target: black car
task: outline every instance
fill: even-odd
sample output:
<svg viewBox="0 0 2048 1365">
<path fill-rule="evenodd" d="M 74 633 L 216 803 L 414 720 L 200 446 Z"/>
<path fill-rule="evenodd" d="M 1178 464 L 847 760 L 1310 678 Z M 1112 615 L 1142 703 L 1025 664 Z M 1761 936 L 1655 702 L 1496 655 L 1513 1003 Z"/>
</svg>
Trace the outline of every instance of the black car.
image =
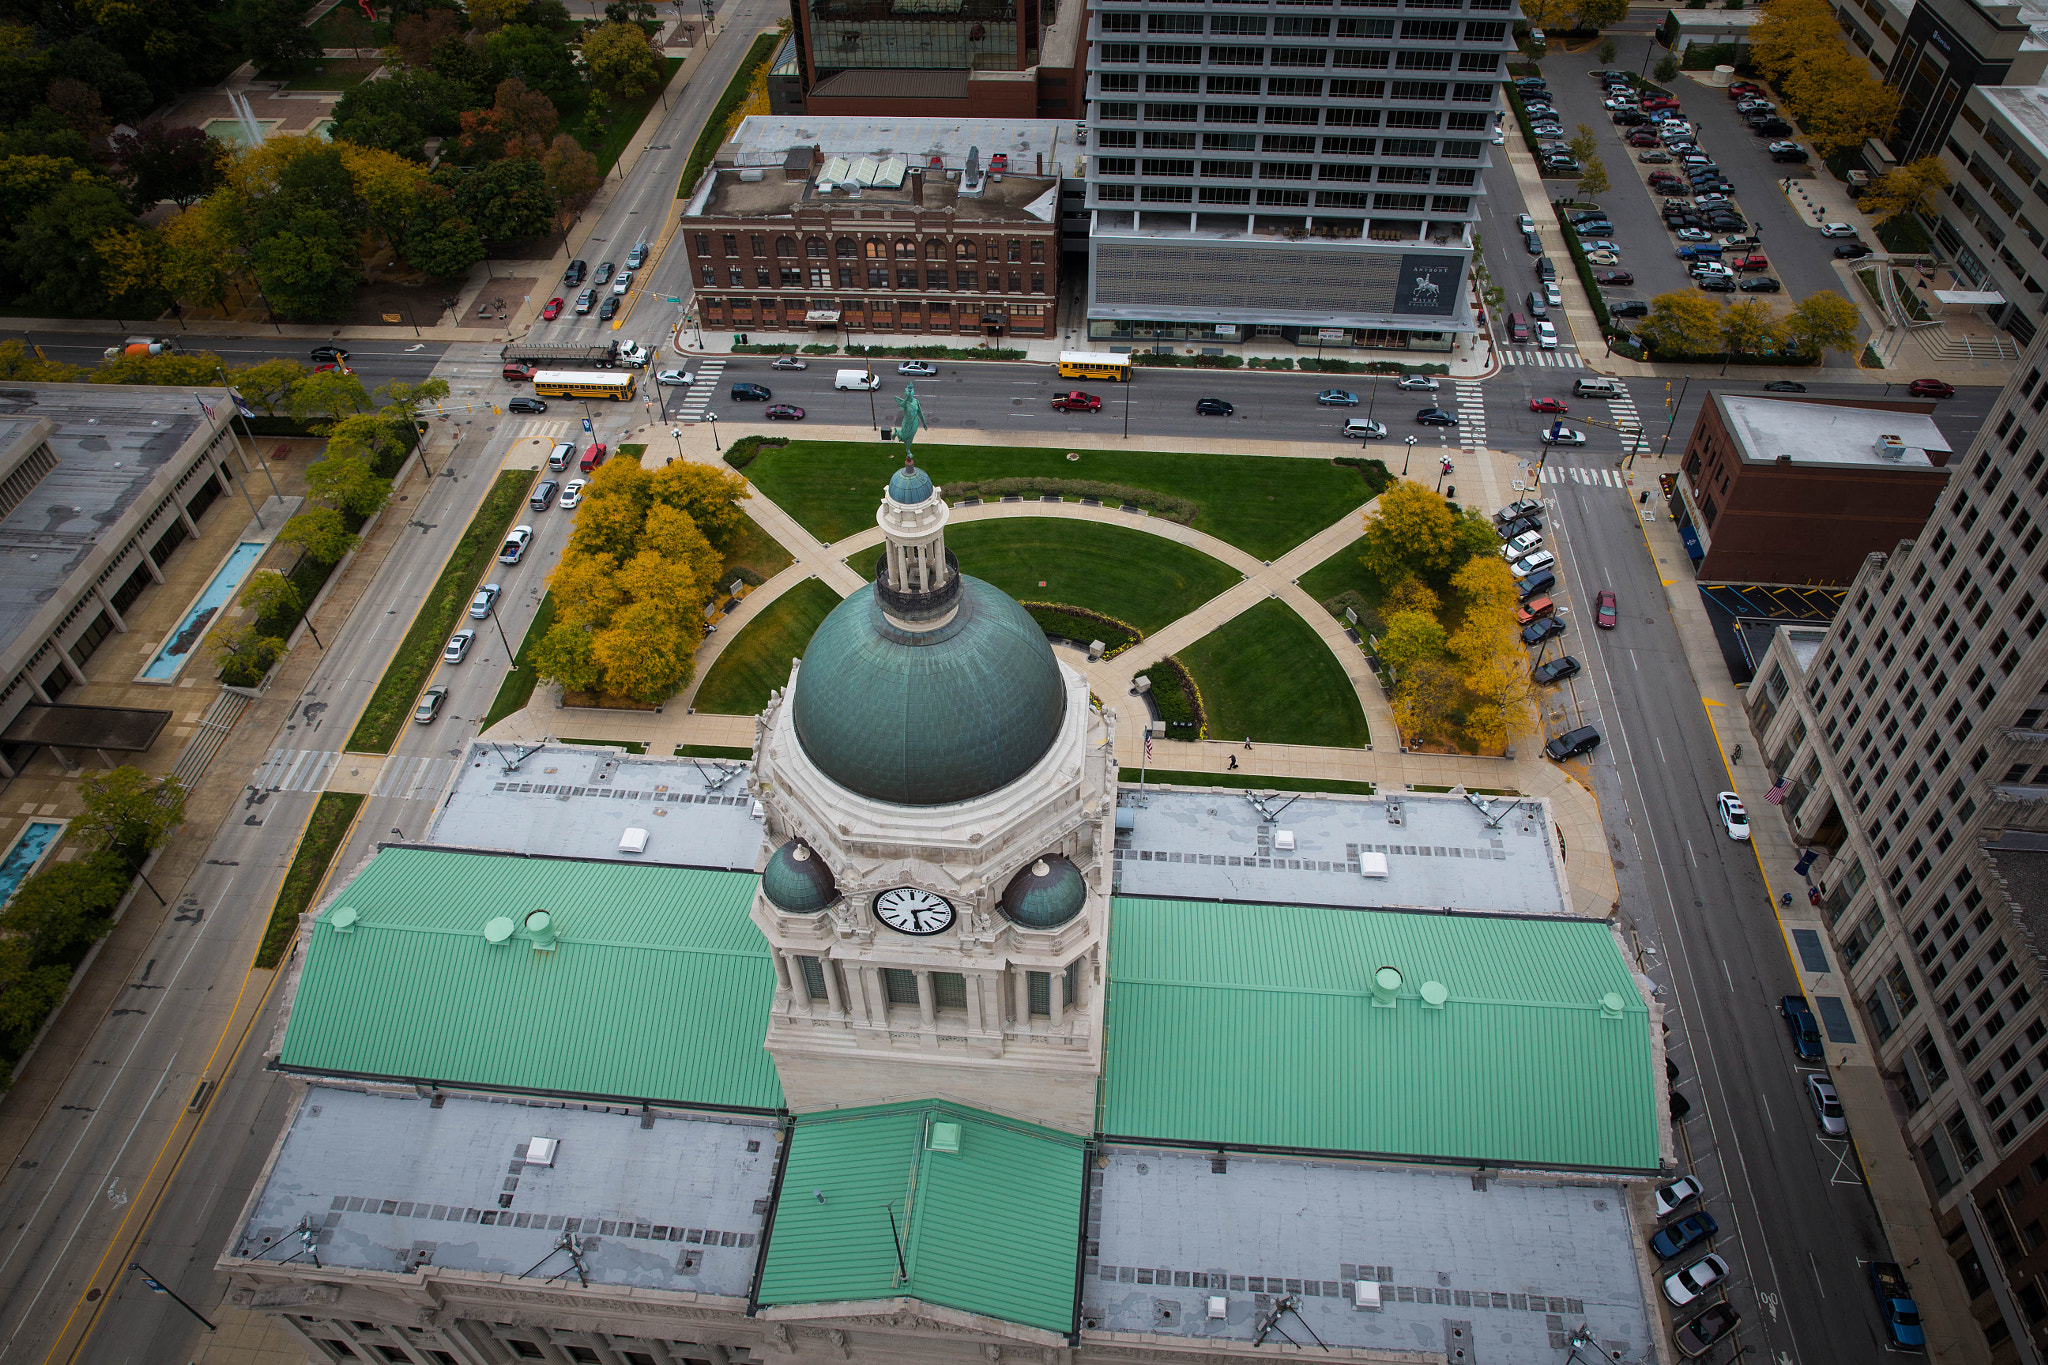
<svg viewBox="0 0 2048 1365">
<path fill-rule="evenodd" d="M 1780 1010 L 1792 1039 L 1797 1057 L 1803 1060 L 1821 1060 L 1824 1056 L 1822 1038 L 1815 1016 L 1802 995 L 1788 994 L 1781 997 Z"/>
<path fill-rule="evenodd" d="M 583 259 L 573 259 L 565 271 L 563 278 L 564 285 L 573 288 L 581 285 L 588 274 L 588 265 Z"/>
<path fill-rule="evenodd" d="M 1605 210 L 1595 207 L 1589 207 L 1568 212 L 1566 216 L 1569 221 L 1578 222 L 1590 219 L 1604 218 L 1608 216 Z"/>
<path fill-rule="evenodd" d="M 1788 163 L 1806 163 L 1809 159 L 1809 155 L 1804 149 L 1790 149 L 1792 150 L 1775 151 L 1771 154 L 1773 162 Z"/>
<path fill-rule="evenodd" d="M 609 295 L 604 300 L 599 309 L 599 316 L 601 321 L 608 321 L 617 315 L 621 301 L 617 295 Z"/>
<path fill-rule="evenodd" d="M 1650 310 L 1648 303 L 1644 301 L 1631 299 L 1609 304 L 1609 313 L 1611 317 L 1646 317 Z"/>
<path fill-rule="evenodd" d="M 1208 415 L 1231 416 L 1235 407 L 1227 401 L 1215 398 L 1202 398 L 1197 401 L 1196 410 L 1199 415 Z"/>
<path fill-rule="evenodd" d="M 1544 754 L 1554 761 L 1560 762 L 1589 752 L 1600 745 L 1602 737 L 1595 727 L 1585 726 L 1560 734 L 1545 745 Z"/>
<path fill-rule="evenodd" d="M 1540 256 L 1544 250 L 1537 234 L 1529 231 L 1525 236 L 1525 244 L 1528 254 L 1535 256 Z"/>
<path fill-rule="evenodd" d="M 1521 639 L 1525 645 L 1534 646 L 1567 632 L 1567 624 L 1554 617 L 1547 617 L 1531 623 L 1521 631 Z"/>
<path fill-rule="evenodd" d="M 1866 244 L 1859 241 L 1850 241 L 1837 244 L 1834 250 L 1834 256 L 1838 259 L 1859 259 L 1872 254 L 1872 249 Z"/>
<path fill-rule="evenodd" d="M 1543 530 L 1543 518 L 1537 515 L 1525 515 L 1498 526 L 1497 533 L 1501 540 L 1510 541 L 1526 533 Z"/>
<path fill-rule="evenodd" d="M 1783 286 L 1774 277 L 1762 276 L 1743 281 L 1738 287 L 1744 292 L 1767 293 L 1780 293 Z"/>
<path fill-rule="evenodd" d="M 1543 570 L 1525 577 L 1517 586 L 1518 598 L 1524 601 L 1550 591 L 1555 588 L 1557 582 L 1555 573 L 1549 570 Z"/>
<path fill-rule="evenodd" d="M 1730 277 L 1717 275 L 1711 275 L 1697 279 L 1696 283 L 1700 289 L 1709 292 L 1736 292 L 1736 281 Z"/>
<path fill-rule="evenodd" d="M 1551 282 L 1557 278 L 1555 266 L 1547 256 L 1542 256 L 1537 259 L 1536 266 L 1536 272 L 1539 279 L 1545 282 Z"/>
<path fill-rule="evenodd" d="M 1753 133 L 1759 136 L 1776 138 L 1788 136 L 1792 131 L 1791 126 L 1781 119 L 1769 118 L 1751 124 Z"/>
<path fill-rule="evenodd" d="M 310 355 L 312 361 L 317 364 L 332 364 L 339 365 L 349 360 L 350 352 L 345 349 L 331 345 L 323 345 L 312 348 Z"/>
<path fill-rule="evenodd" d="M 1595 282 L 1604 286 L 1625 286 L 1634 284 L 1634 277 L 1631 272 L 1624 270 L 1604 270 L 1595 272 Z"/>
<path fill-rule="evenodd" d="M 1798 382 L 1789 380 L 1778 380 L 1764 384 L 1763 389 L 1767 392 L 1802 393 L 1807 391 L 1806 385 Z"/>
<path fill-rule="evenodd" d="M 736 382 L 731 385 L 730 394 L 732 401 L 751 401 L 766 402 L 772 398 L 772 392 L 767 386 L 749 382 Z"/>
<path fill-rule="evenodd" d="M 1458 418 L 1450 412 L 1438 407 L 1428 407 L 1418 411 L 1416 420 L 1421 424 L 1444 426 L 1457 424 Z"/>
<path fill-rule="evenodd" d="M 1609 237 L 1615 232 L 1612 222 L 1602 219 L 1574 224 L 1574 230 L 1580 237 Z"/>
<path fill-rule="evenodd" d="M 522 396 L 511 399 L 507 404 L 508 411 L 525 414 L 544 414 L 547 410 L 547 403 L 537 398 Z"/>
<path fill-rule="evenodd" d="M 1580 671 L 1581 664 L 1573 656 L 1563 656 L 1532 668 L 1532 681 L 1540 685 L 1552 684 L 1575 675 Z"/>
<path fill-rule="evenodd" d="M 1641 126 L 1649 122 L 1649 117 L 1639 111 L 1633 110 L 1622 110 L 1614 113 L 1612 117 L 1613 123 L 1618 126 L 1633 127 Z"/>
</svg>

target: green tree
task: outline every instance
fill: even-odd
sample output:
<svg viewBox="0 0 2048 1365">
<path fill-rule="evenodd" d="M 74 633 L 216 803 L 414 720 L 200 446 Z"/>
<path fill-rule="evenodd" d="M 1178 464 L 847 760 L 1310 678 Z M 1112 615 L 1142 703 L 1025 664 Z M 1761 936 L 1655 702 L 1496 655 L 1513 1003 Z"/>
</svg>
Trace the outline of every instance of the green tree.
<svg viewBox="0 0 2048 1365">
<path fill-rule="evenodd" d="M 234 9 L 234 32 L 238 35 L 243 56 L 260 69 L 285 67 L 320 56 L 322 49 L 318 39 L 305 25 L 306 8 L 295 0 L 237 0 Z"/>
<path fill-rule="evenodd" d="M 645 31 L 633 24 L 608 23 L 586 33 L 581 48 L 592 86 L 614 104 L 628 102 L 652 94 L 661 83 L 665 68 L 663 60 L 652 46 Z"/>
<path fill-rule="evenodd" d="M 257 237 L 247 259 L 268 302 L 280 317 L 290 320 L 337 320 L 345 315 L 362 278 L 361 259 L 353 231 L 340 217 L 322 209 L 302 208 Z"/>
<path fill-rule="evenodd" d="M 422 185 L 403 237 L 402 252 L 408 264 L 434 278 L 445 279 L 463 275 L 486 256 L 486 245 L 475 224 L 458 212 L 453 194 L 437 183 Z"/>
<path fill-rule="evenodd" d="M 185 387 L 198 387 L 220 383 L 221 363 L 219 356 L 208 351 L 194 355 L 173 352 L 154 356 L 136 355 L 120 355 L 103 361 L 90 376 L 93 383 Z"/>
<path fill-rule="evenodd" d="M 367 461 L 355 454 L 330 448 L 325 458 L 307 467 L 305 476 L 308 493 L 342 512 L 362 518 L 372 515 L 384 505 L 391 493 L 391 482 L 375 474 Z"/>
<path fill-rule="evenodd" d="M 1447 635 L 1444 627 L 1432 616 L 1418 610 L 1403 610 L 1390 615 L 1378 643 L 1378 656 L 1400 677 L 1404 677 L 1419 663 L 1441 659 L 1446 655 Z"/>
<path fill-rule="evenodd" d="M 370 395 L 361 382 L 352 374 L 336 369 L 308 375 L 293 386 L 288 403 L 290 415 L 300 423 L 310 423 L 318 419 L 333 423 L 349 413 L 359 413 L 371 408 Z"/>
<path fill-rule="evenodd" d="M 185 789 L 175 776 L 154 777 L 126 764 L 105 772 L 87 772 L 80 778 L 80 795 L 85 811 L 73 820 L 68 833 L 100 848 L 118 852 L 138 865 L 148 853 L 162 846 L 185 817 Z"/>
<path fill-rule="evenodd" d="M 442 75 L 426 70 L 400 70 L 382 79 L 360 83 L 344 93 L 334 107 L 332 138 L 364 147 L 393 152 L 423 162 L 423 143 L 428 136 L 452 136 L 459 128 L 459 116 L 470 100 L 468 92 Z M 558 41 L 555 45 L 567 61 L 567 51 Z"/>
<path fill-rule="evenodd" d="M 359 543 L 359 537 L 348 531 L 342 512 L 332 507 L 311 507 L 289 519 L 277 535 L 279 543 L 298 545 L 311 558 L 325 564 L 335 564 Z"/>
<path fill-rule="evenodd" d="M 1596 153 L 1584 159 L 1578 189 L 1581 197 L 1593 200 L 1610 189 L 1610 181 L 1602 159 Z"/>
<path fill-rule="evenodd" d="M 603 672 L 595 659 L 590 631 L 580 625 L 556 623 L 535 647 L 531 657 L 538 677 L 573 692 L 588 692 L 597 690 L 603 682 Z"/>
<path fill-rule="evenodd" d="M 1655 78 L 1661 82 L 1669 82 L 1677 79 L 1681 71 L 1681 65 L 1676 56 L 1667 55 L 1659 59 L 1654 69 Z"/>
<path fill-rule="evenodd" d="M 375 395 L 376 401 L 383 406 L 383 416 L 401 429 L 416 425 L 423 411 L 439 405 L 449 397 L 450 387 L 446 379 L 431 378 L 414 383 L 394 379 L 379 387 Z"/>
<path fill-rule="evenodd" d="M 1604 29 L 1622 22 L 1628 15 L 1628 0 L 1577 0 L 1577 24 L 1582 29 Z M 1611 39 L 1603 41 L 1597 58 L 1604 64 L 1614 61 L 1616 50 Z"/>
<path fill-rule="evenodd" d="M 1597 54 L 1597 59 L 1604 64 L 1612 63 L 1618 55 L 1618 47 L 1614 39 L 1606 38 L 1600 43 Z M 1626 8 L 1624 0 L 1623 11 L 1625 15 Z"/>
<path fill-rule="evenodd" d="M 1695 291 L 1674 291 L 1653 297 L 1649 312 L 1638 329 L 1639 333 L 1661 351 L 1683 355 L 1707 354 L 1715 350 L 1719 340 L 1722 307 L 1719 302 Z"/>
<path fill-rule="evenodd" d="M 6 258 L 14 276 L 27 287 L 20 300 L 38 311 L 73 316 L 89 316 L 109 312 L 116 299 L 109 292 L 94 243 L 104 235 L 128 230 L 136 221 L 119 194 L 105 182 L 73 182 L 56 189 L 47 200 L 27 212 L 18 226 Z"/>
<path fill-rule="evenodd" d="M 521 80 L 529 88 L 547 97 L 558 110 L 575 102 L 581 95 L 585 84 L 568 47 L 551 32 L 530 24 L 509 24 L 488 38 L 488 49 L 493 59 L 509 76 Z"/>
<path fill-rule="evenodd" d="M 1858 208 L 1875 223 L 1883 223 L 1906 212 L 1931 216 L 1937 211 L 1939 194 L 1951 181 L 1939 156 L 1927 156 L 1897 166 L 1881 175 L 1866 189 L 1858 202 Z"/>
<path fill-rule="evenodd" d="M 107 932 L 111 913 L 127 891 L 133 874 L 119 853 L 99 849 L 81 860 L 53 865 L 23 882 L 0 916 L 0 933 L 23 940 L 33 961 L 71 963 L 76 955 Z"/>
<path fill-rule="evenodd" d="M 298 586 L 285 575 L 274 570 L 262 570 L 252 575 L 241 591 L 240 602 L 255 612 L 259 621 L 284 617 L 296 618 L 303 611 L 305 603 Z"/>
<path fill-rule="evenodd" d="M 1567 144 L 1574 157 L 1582 162 L 1586 161 L 1595 155 L 1598 143 L 1597 134 L 1591 126 L 1585 123 L 1577 124 L 1574 133 Z"/>
<path fill-rule="evenodd" d="M 8 1056 L 17 1056 L 27 1049 L 52 1009 L 59 1003 L 68 987 L 73 968 L 65 962 L 38 964 L 26 939 L 0 938 L 0 1043 Z"/>
<path fill-rule="evenodd" d="M 1795 351 L 1816 354 L 1827 349 L 1849 354 L 1857 348 L 1863 318 L 1855 304 L 1840 294 L 1830 290 L 1818 290 L 1796 303 L 1781 323 L 1784 336 Z"/>
<path fill-rule="evenodd" d="M 450 192 L 455 213 L 470 222 L 486 242 L 512 241 L 543 235 L 550 231 L 556 205 L 548 190 L 547 175 L 539 162 L 522 156 L 494 162 L 470 172 L 447 166 L 435 172 L 431 182 Z"/>
<path fill-rule="evenodd" d="M 225 625 L 213 631 L 208 640 L 214 661 L 220 672 L 222 681 L 232 686 L 257 687 L 287 649 L 286 641 L 273 635 L 265 635 L 257 624 Z"/>
<path fill-rule="evenodd" d="M 306 365 L 296 360 L 277 358 L 233 369 L 228 372 L 230 382 L 245 401 L 269 415 L 277 415 L 281 407 L 288 407 L 291 391 L 311 373 Z"/>
<path fill-rule="evenodd" d="M 1726 308 L 1722 316 L 1720 325 L 1722 350 L 1739 355 L 1754 355 L 1763 352 L 1766 340 L 1774 342 L 1780 335 L 1779 324 L 1770 305 L 1757 298 L 1740 300 Z"/>
<path fill-rule="evenodd" d="M 0 379 L 22 382 L 49 383 L 75 383 L 84 379 L 87 373 L 84 367 L 46 360 L 21 341 L 0 341 Z"/>
<path fill-rule="evenodd" d="M 406 435 L 406 420 L 402 411 L 387 410 L 356 413 L 341 418 L 324 429 L 323 434 L 329 438 L 328 454 L 342 454 L 363 460 L 375 471 L 388 471 L 395 474 L 411 444 Z"/>
</svg>

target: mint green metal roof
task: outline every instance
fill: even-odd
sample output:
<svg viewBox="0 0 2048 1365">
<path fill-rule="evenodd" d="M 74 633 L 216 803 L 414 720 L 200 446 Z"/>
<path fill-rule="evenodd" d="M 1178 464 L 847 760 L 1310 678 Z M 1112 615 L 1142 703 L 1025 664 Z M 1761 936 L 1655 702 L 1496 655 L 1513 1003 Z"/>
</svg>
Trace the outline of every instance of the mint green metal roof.
<svg viewBox="0 0 2048 1365">
<path fill-rule="evenodd" d="M 751 874 L 393 847 L 379 852 L 314 924 L 280 1059 L 290 1068 L 764 1110 L 781 1108 L 783 1093 L 763 1041 L 775 983 L 767 946 L 747 913 L 757 879 Z M 502 945 L 487 944 L 483 928 L 495 916 L 519 923 L 540 907 L 549 911 L 560 940 L 553 952 L 536 952 L 524 927 Z M 357 911 L 357 923 L 345 934 L 328 923 L 343 907 Z"/>
<path fill-rule="evenodd" d="M 807 1114 L 796 1118 L 766 1252 L 758 1298 L 762 1305 L 860 1301 L 907 1297 L 1064 1334 L 1072 1329 L 1085 1157 L 1081 1138 L 955 1104 L 932 1101 Z M 933 1122 L 961 1125 L 958 1152 L 929 1151 L 928 1130 Z M 900 1277 L 888 1210 L 895 1213 L 909 1278 Z"/>
<path fill-rule="evenodd" d="M 1650 1018 L 1606 922 L 1118 898 L 1113 903 L 1099 1128 L 1117 1137 L 1608 1170 L 1652 1170 L 1661 1158 Z M 1404 979 L 1394 1009 L 1375 1007 L 1369 981 L 1381 966 L 1396 967 Z M 1449 989 L 1444 1009 L 1426 1009 L 1417 993 L 1427 980 Z M 1620 1017 L 1604 1018 L 1600 1001 L 1611 993 L 1620 999 Z"/>
</svg>

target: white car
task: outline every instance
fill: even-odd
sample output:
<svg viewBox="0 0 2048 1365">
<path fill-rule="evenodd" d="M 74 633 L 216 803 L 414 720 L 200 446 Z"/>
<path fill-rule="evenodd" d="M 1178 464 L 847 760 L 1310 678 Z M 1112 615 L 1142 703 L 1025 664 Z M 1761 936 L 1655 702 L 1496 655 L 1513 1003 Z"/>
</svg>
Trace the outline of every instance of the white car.
<svg viewBox="0 0 2048 1365">
<path fill-rule="evenodd" d="M 489 617 L 495 602 L 501 594 L 501 585 L 494 583 L 485 583 L 476 593 L 468 609 L 470 618 L 481 620 Z"/>
<path fill-rule="evenodd" d="M 1555 438 L 1548 437 L 1547 429 L 1545 435 L 1550 444 L 1558 446 L 1581 446 L 1586 444 L 1588 440 L 1586 433 L 1567 428 L 1558 428 Z"/>
<path fill-rule="evenodd" d="M 473 642 L 477 632 L 473 629 L 465 629 L 455 633 L 446 645 L 442 658 L 444 663 L 453 664 L 462 662 Z"/>
<path fill-rule="evenodd" d="M 1820 230 L 1823 237 L 1836 238 L 1852 238 L 1857 236 L 1857 229 L 1850 224 L 1838 222 L 1830 222 L 1822 225 Z"/>
<path fill-rule="evenodd" d="M 1496 146 L 1503 146 L 1505 143 L 1505 134 L 1500 130 L 1496 129 L 1492 136 L 1492 144 Z"/>
<path fill-rule="evenodd" d="M 1536 225 L 1532 215 L 1525 213 L 1517 216 L 1516 223 L 1518 230 L 1525 234 L 1535 231 Z"/>
<path fill-rule="evenodd" d="M 922 377 L 934 376 L 939 372 L 937 366 L 931 362 L 920 360 L 910 360 L 899 364 L 898 371 L 899 375 Z"/>
<path fill-rule="evenodd" d="M 1656 1218 L 1661 1221 L 1702 1194 L 1702 1185 L 1688 1174 L 1654 1191 Z"/>
<path fill-rule="evenodd" d="M 1587 259 L 1590 264 L 1601 266 L 1613 266 L 1621 264 L 1621 257 L 1617 251 L 1602 249 L 1588 252 Z"/>
<path fill-rule="evenodd" d="M 1745 841 L 1750 840 L 1750 828 L 1744 804 L 1735 792 L 1728 791 L 1717 794 L 1717 809 L 1728 835 L 1732 840 Z"/>
<path fill-rule="evenodd" d="M 1549 321 L 1539 320 L 1534 323 L 1535 334 L 1538 347 L 1544 349 L 1556 349 L 1558 345 L 1558 335 L 1554 326 Z"/>
<path fill-rule="evenodd" d="M 1383 439 L 1387 434 L 1387 427 L 1373 420 L 1364 418 L 1348 418 L 1344 423 L 1340 433 L 1345 437 L 1364 440 L 1369 439 Z"/>
<path fill-rule="evenodd" d="M 1438 379 L 1425 375 L 1406 375 L 1396 383 L 1396 389 L 1412 391 L 1436 391 L 1440 388 Z"/>
<path fill-rule="evenodd" d="M 1500 547 L 1501 557 L 1508 562 L 1521 559 L 1533 553 L 1542 546 L 1543 538 L 1540 532 L 1527 531 Z"/>
<path fill-rule="evenodd" d="M 1668 1277 L 1663 1281 L 1663 1293 L 1674 1306 L 1683 1307 L 1695 1301 L 1729 1276 L 1728 1263 L 1717 1254 L 1710 1253 L 1700 1260 Z"/>
<path fill-rule="evenodd" d="M 1835 1088 L 1830 1080 L 1811 1074 L 1807 1078 L 1807 1088 L 1809 1099 L 1816 1111 L 1821 1131 L 1826 1135 L 1836 1137 L 1847 1136 L 1846 1118 Z"/>
<path fill-rule="evenodd" d="M 582 492 L 588 480 L 579 479 L 568 482 L 565 486 L 560 497 L 560 506 L 564 509 L 571 509 L 579 505 Z"/>
<path fill-rule="evenodd" d="M 659 384 L 685 386 L 691 385 L 694 381 L 694 376 L 689 372 L 678 369 L 664 369 L 657 372 L 656 379 Z"/>
<path fill-rule="evenodd" d="M 1686 227 L 1676 230 L 1675 236 L 1682 241 L 1703 243 L 1712 241 L 1712 235 L 1702 229 Z"/>
<path fill-rule="evenodd" d="M 1721 262 L 1698 262 L 1689 269 L 1692 278 L 1699 279 L 1716 276 L 1732 278 L 1736 272 Z"/>
<path fill-rule="evenodd" d="M 1540 550 L 1524 559 L 1510 565 L 1512 575 L 1518 580 L 1526 578 L 1530 575 L 1553 567 L 1556 562 L 1555 555 L 1546 550 Z"/>
<path fill-rule="evenodd" d="M 533 528 L 529 525 L 519 525 L 510 531 L 499 556 L 499 563 L 510 565 L 519 563 L 533 536 Z"/>
<path fill-rule="evenodd" d="M 1621 111 L 1634 110 L 1638 108 L 1638 104 L 1636 100 L 1624 97 L 1605 100 L 1605 107 L 1611 111 Z"/>
<path fill-rule="evenodd" d="M 1562 299 L 1559 287 L 1555 282 L 1546 282 L 1542 286 L 1547 306 L 1558 307 L 1562 305 Z"/>
<path fill-rule="evenodd" d="M 628 270 L 620 273 L 613 282 L 611 289 L 612 295 L 623 295 L 628 292 L 632 284 L 635 272 Z"/>
</svg>

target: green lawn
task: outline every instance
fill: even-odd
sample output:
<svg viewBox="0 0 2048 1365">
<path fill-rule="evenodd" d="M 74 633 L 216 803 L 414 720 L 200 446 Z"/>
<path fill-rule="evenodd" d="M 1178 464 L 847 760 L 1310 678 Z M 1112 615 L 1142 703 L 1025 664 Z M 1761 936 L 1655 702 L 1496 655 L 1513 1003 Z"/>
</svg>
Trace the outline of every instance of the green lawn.
<svg viewBox="0 0 2048 1365">
<path fill-rule="evenodd" d="M 299 914 L 309 908 L 365 798 L 359 793 L 323 792 L 319 798 L 278 895 L 254 965 L 265 969 L 277 966 L 296 932 Z"/>
<path fill-rule="evenodd" d="M 382 58 L 318 58 L 289 67 L 264 71 L 257 79 L 264 81 L 284 81 L 288 90 L 330 92 L 344 91 L 360 84 L 384 64 Z"/>
<path fill-rule="evenodd" d="M 1362 535 L 1304 574 L 1300 580 L 1300 586 L 1325 605 L 1345 592 L 1354 592 L 1371 601 L 1379 589 L 1361 564 L 1364 539 Z"/>
<path fill-rule="evenodd" d="M 345 746 L 351 752 L 387 753 L 406 721 L 440 654 L 517 515 L 523 510 L 536 470 L 501 471 L 423 604 Z"/>
<path fill-rule="evenodd" d="M 514 667 L 507 673 L 479 730 L 487 730 L 504 718 L 524 708 L 529 702 L 538 679 L 528 656 L 553 625 L 555 610 L 552 593 L 544 596 L 515 656 Z"/>
<path fill-rule="evenodd" d="M 610 173 L 650 111 L 663 103 L 663 91 L 682 63 L 681 59 L 665 58 L 661 88 L 641 99 L 624 102 L 614 107 L 611 119 L 601 131 L 593 136 L 585 127 L 586 100 L 575 100 L 560 110 L 562 130 L 568 132 L 596 158 L 601 172 Z"/>
<path fill-rule="evenodd" d="M 674 747 L 674 756 L 684 757 L 750 760 L 753 755 L 753 749 L 731 746 L 701 745 L 685 744 Z"/>
<path fill-rule="evenodd" d="M 1231 740 L 1246 736 L 1268 742 L 1360 748 L 1370 741 L 1365 717 L 1349 678 L 1320 637 L 1283 601 L 1268 599 L 1177 654 L 1196 681 L 1204 701 L 1209 738 Z"/>
<path fill-rule="evenodd" d="M 1057 602 L 1107 614 L 1150 634 L 1241 581 L 1239 572 L 1202 553 L 1156 535 L 1120 525 L 1034 517 L 963 524 L 948 528 L 947 547 L 957 555 L 963 571 L 991 583 L 1018 600 Z M 860 556 L 862 571 L 871 569 L 879 550 Z"/>
<path fill-rule="evenodd" d="M 727 551 L 719 582 L 724 585 L 730 582 L 736 570 L 744 570 L 753 574 L 755 583 L 765 582 L 794 562 L 792 554 L 750 517 L 744 516 L 744 525 L 741 536 Z"/>
<path fill-rule="evenodd" d="M 1079 460 L 1069 461 L 1061 449 L 935 446 L 918 448 L 918 461 L 939 484 L 1017 477 L 1087 480 L 1125 485 L 1192 501 L 1199 509 L 1191 525 L 1269 561 L 1364 504 L 1371 496 L 1357 472 L 1322 460 L 1142 451 L 1083 451 Z M 900 450 L 894 445 L 800 441 L 765 450 L 748 466 L 747 476 L 761 491 L 827 544 L 873 526 L 876 508 L 890 474 L 902 464 Z"/>
<path fill-rule="evenodd" d="M 1146 784 L 1203 787 L 1211 786 L 1261 790 L 1301 791 L 1373 796 L 1377 790 L 1376 783 L 1254 774 L 1244 771 L 1205 772 L 1151 769 L 1143 771 Z M 1141 769 L 1127 766 L 1120 769 L 1119 781 L 1136 785 L 1140 780 Z"/>
<path fill-rule="evenodd" d="M 807 579 L 781 595 L 740 631 L 720 653 L 694 699 L 695 712 L 742 715 L 756 714 L 766 706 L 770 690 L 787 684 L 791 660 L 800 657 L 817 627 L 841 599 L 834 590 L 817 578 Z"/>
</svg>

